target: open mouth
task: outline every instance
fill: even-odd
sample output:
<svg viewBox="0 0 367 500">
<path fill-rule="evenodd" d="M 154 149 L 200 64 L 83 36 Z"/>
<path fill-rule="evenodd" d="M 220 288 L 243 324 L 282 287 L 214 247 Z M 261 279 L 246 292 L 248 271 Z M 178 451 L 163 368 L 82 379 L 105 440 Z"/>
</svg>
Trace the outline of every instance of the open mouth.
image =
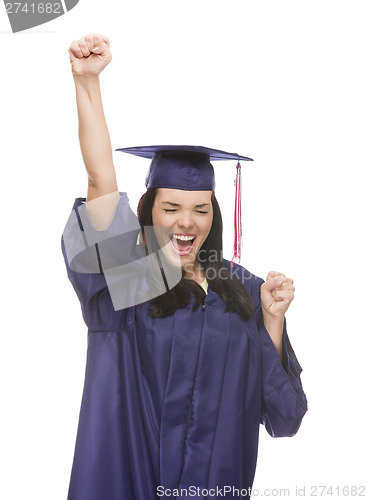
<svg viewBox="0 0 367 500">
<path fill-rule="evenodd" d="M 174 252 L 178 255 L 183 256 L 188 255 L 192 251 L 196 237 L 195 235 L 181 235 L 171 234 L 170 239 Z"/>
</svg>

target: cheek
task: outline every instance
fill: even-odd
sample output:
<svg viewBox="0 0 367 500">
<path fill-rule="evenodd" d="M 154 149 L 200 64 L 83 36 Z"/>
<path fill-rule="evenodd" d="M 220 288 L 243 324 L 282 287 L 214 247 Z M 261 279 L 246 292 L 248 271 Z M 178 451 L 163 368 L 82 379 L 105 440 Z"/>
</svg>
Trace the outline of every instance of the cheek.
<svg viewBox="0 0 367 500">
<path fill-rule="evenodd" d="M 204 235 L 205 233 L 205 237 L 207 237 L 211 229 L 213 218 L 214 217 L 211 217 L 203 223 L 202 230 L 201 230 Z"/>
<path fill-rule="evenodd" d="M 170 227 L 172 223 L 172 217 L 170 218 L 165 212 L 158 210 L 154 210 L 154 208 L 153 207 L 152 214 L 152 221 L 154 226 Z"/>
<path fill-rule="evenodd" d="M 158 210 L 154 209 L 154 207 L 153 206 L 152 213 L 152 219 L 153 225 L 159 226 L 157 225 L 162 225 L 161 223 L 161 219 L 160 214 Z"/>
<path fill-rule="evenodd" d="M 208 234 L 210 231 L 212 226 L 213 220 L 213 214 L 211 214 L 211 215 L 208 226 Z"/>
</svg>

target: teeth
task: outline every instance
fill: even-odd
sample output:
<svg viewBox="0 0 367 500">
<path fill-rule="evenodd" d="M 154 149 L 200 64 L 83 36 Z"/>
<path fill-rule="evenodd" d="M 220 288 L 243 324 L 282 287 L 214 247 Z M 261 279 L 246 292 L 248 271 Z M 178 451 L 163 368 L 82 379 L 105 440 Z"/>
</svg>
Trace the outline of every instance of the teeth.
<svg viewBox="0 0 367 500">
<path fill-rule="evenodd" d="M 177 239 L 184 241 L 193 240 L 194 238 L 194 236 L 184 236 L 173 234 L 173 236 L 176 240 Z"/>
</svg>

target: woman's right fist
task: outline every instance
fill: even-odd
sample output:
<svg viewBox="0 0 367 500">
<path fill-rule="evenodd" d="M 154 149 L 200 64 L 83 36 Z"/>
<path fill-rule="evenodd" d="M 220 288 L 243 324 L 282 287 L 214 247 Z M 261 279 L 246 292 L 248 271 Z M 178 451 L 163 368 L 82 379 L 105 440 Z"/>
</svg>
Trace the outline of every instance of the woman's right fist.
<svg viewBox="0 0 367 500">
<path fill-rule="evenodd" d="M 98 34 L 88 34 L 87 36 L 83 37 L 79 40 L 74 40 L 71 44 L 69 50 L 70 63 L 71 63 L 73 75 L 91 75 L 96 76 L 100 74 L 103 69 L 107 66 L 112 59 L 112 56 L 109 47 L 110 43 L 108 37 Z"/>
</svg>

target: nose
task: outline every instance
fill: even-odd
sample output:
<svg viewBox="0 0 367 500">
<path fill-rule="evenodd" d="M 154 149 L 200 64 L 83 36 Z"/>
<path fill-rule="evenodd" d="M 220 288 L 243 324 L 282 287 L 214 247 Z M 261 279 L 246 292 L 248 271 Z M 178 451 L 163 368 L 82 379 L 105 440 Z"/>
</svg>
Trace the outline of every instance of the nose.
<svg viewBox="0 0 367 500">
<path fill-rule="evenodd" d="M 192 216 L 191 211 L 187 212 L 182 211 L 180 214 L 177 222 L 179 227 L 186 230 L 192 227 L 193 225 L 193 220 Z"/>
</svg>

